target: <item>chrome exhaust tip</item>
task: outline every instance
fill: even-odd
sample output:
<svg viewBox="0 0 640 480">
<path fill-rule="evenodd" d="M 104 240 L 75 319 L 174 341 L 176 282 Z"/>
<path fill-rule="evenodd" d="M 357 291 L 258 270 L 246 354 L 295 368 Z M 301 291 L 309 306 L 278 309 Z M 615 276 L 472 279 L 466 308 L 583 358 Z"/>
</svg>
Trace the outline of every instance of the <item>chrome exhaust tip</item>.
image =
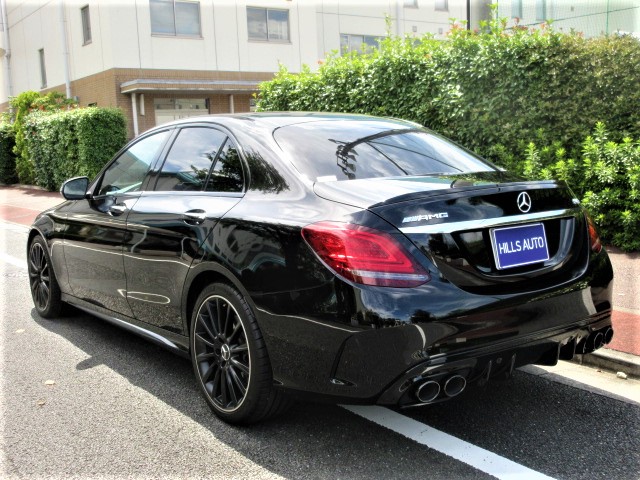
<svg viewBox="0 0 640 480">
<path fill-rule="evenodd" d="M 602 333 L 599 332 L 594 336 L 593 341 L 593 349 L 595 350 L 600 348 L 604 345 L 604 341 L 605 337 Z"/>
<path fill-rule="evenodd" d="M 610 328 L 607 328 L 604 334 L 604 344 L 608 344 L 612 341 L 614 333 L 613 328 L 609 327 Z"/>
<path fill-rule="evenodd" d="M 416 396 L 420 401 L 424 403 L 428 403 L 433 401 L 437 398 L 440 393 L 440 386 L 437 382 L 433 381 L 426 381 L 419 386 L 415 392 Z"/>
<path fill-rule="evenodd" d="M 447 379 L 444 385 L 444 393 L 449 397 L 453 397 L 459 394 L 465 389 L 466 385 L 466 379 L 460 375 L 453 375 Z"/>
</svg>

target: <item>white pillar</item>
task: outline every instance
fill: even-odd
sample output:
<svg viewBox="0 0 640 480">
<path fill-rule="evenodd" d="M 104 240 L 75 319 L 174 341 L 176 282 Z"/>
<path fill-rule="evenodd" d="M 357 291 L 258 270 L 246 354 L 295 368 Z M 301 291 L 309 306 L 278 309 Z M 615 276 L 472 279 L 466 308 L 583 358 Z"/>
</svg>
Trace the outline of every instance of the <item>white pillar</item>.
<svg viewBox="0 0 640 480">
<path fill-rule="evenodd" d="M 139 132 L 138 125 L 138 118 L 136 97 L 136 93 L 132 93 L 131 95 L 132 111 L 133 123 L 134 137 L 138 136 Z"/>
<path fill-rule="evenodd" d="M 230 93 L 229 98 L 229 112 L 231 113 L 235 113 L 234 99 L 234 95 Z"/>
</svg>

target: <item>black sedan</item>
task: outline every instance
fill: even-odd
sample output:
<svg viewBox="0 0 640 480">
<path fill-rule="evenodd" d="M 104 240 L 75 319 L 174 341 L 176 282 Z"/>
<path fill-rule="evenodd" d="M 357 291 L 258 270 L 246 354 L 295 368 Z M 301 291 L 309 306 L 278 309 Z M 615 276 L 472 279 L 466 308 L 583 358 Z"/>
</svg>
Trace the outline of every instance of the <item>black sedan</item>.
<svg viewBox="0 0 640 480">
<path fill-rule="evenodd" d="M 92 182 L 85 177 L 71 179 L 61 187 L 66 202 L 38 216 L 28 238 L 29 280 L 36 310 L 46 319 L 57 316 L 65 302 L 191 358 L 197 380 L 211 409 L 225 421 L 244 424 L 262 420 L 284 410 L 292 398 L 303 396 L 340 402 L 412 406 L 443 401 L 461 393 L 469 383 L 485 384 L 493 378 L 509 377 L 516 367 L 532 363 L 550 365 L 596 349 L 611 340 L 612 267 L 592 222 L 567 185 L 554 181 L 522 181 L 433 132 L 411 122 L 366 116 L 306 113 L 274 113 L 200 117 L 160 126 L 138 137 L 121 150 Z"/>
</svg>

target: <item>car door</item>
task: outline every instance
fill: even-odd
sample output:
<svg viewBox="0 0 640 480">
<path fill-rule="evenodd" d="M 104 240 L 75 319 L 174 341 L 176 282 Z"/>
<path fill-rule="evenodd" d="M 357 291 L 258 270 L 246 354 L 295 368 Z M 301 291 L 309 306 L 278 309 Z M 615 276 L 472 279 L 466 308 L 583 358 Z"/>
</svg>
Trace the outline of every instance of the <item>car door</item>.
<svg viewBox="0 0 640 480">
<path fill-rule="evenodd" d="M 114 159 L 90 189 L 89 198 L 76 201 L 69 210 L 64 229 L 64 239 L 63 246 L 70 287 L 73 295 L 87 302 L 120 315 L 134 316 L 126 298 L 126 282 L 122 252 L 126 231 L 127 214 L 138 199 L 150 167 L 162 149 L 170 134 L 169 129 L 142 138 L 131 145 Z"/>
<path fill-rule="evenodd" d="M 158 173 L 154 174 L 155 186 L 142 194 L 130 210 L 127 222 L 128 235 L 125 244 L 124 262 L 127 279 L 127 298 L 134 314 L 137 319 L 161 328 L 179 333 L 184 333 L 181 315 L 181 300 L 184 282 L 192 262 L 199 254 L 200 247 L 220 218 L 242 198 L 244 190 L 244 176 L 242 164 L 233 141 L 223 131 L 207 126 L 186 126 L 179 131 Z"/>
</svg>

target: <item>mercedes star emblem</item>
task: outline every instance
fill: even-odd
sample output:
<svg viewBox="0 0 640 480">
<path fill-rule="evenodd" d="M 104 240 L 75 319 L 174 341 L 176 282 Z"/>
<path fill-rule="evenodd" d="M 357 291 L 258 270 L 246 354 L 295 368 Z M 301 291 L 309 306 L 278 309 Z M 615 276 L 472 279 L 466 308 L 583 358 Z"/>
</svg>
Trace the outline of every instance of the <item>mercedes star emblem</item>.
<svg viewBox="0 0 640 480">
<path fill-rule="evenodd" d="M 517 205 L 520 210 L 524 213 L 527 213 L 531 209 L 532 203 L 530 196 L 525 192 L 522 192 L 518 195 L 517 200 Z"/>
</svg>

